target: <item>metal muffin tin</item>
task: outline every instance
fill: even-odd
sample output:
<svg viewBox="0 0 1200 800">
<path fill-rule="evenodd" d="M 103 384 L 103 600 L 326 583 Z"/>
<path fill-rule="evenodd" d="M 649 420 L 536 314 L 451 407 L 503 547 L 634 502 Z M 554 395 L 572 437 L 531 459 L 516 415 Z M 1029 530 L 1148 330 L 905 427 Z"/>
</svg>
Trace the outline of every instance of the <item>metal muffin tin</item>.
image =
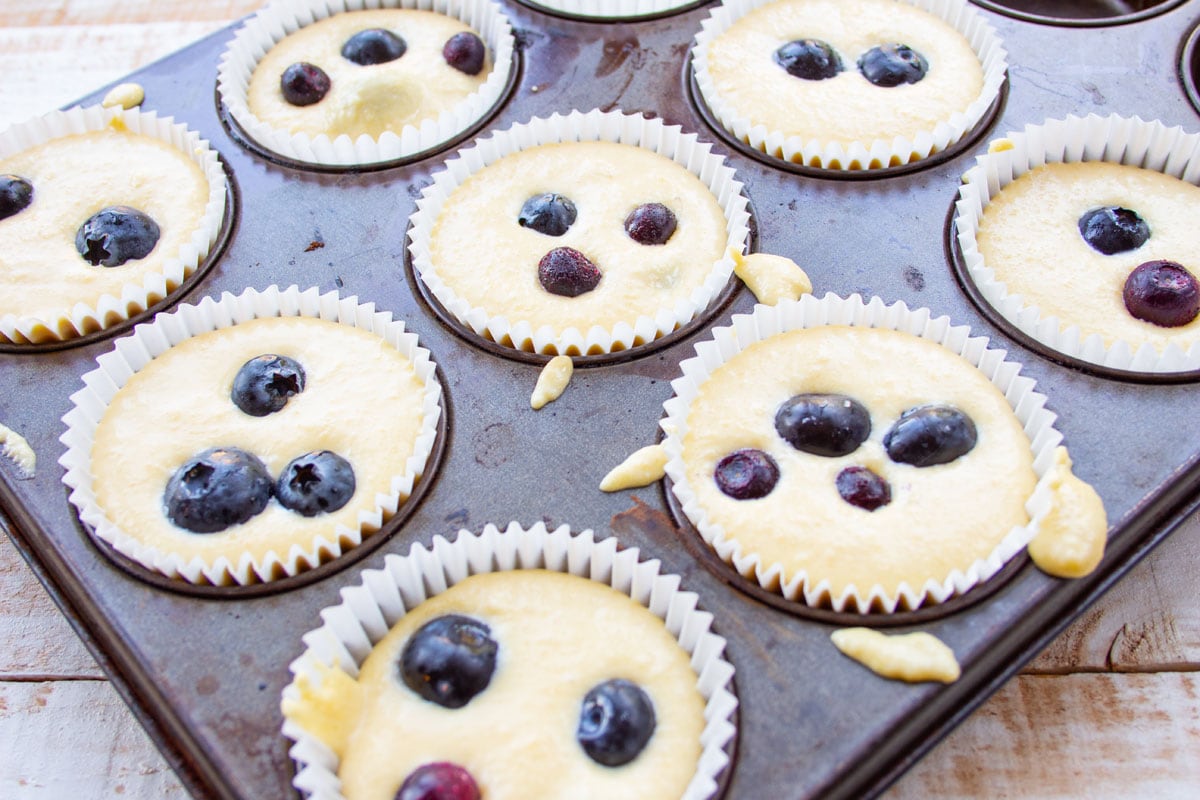
<svg viewBox="0 0 1200 800">
<path fill-rule="evenodd" d="M 909 170 L 853 180 L 786 170 L 727 141 L 692 102 L 688 61 L 690 42 L 713 3 L 639 22 L 580 22 L 504 1 L 520 42 L 519 72 L 513 92 L 481 131 L 575 109 L 616 109 L 656 116 L 712 142 L 737 171 L 752 205 L 755 250 L 791 256 L 807 270 L 818 293 L 860 294 L 932 309 L 1006 349 L 1048 397 L 1080 476 L 1100 491 L 1112 522 L 1107 556 L 1095 574 L 1073 582 L 1048 578 L 1023 558 L 951 608 L 868 621 L 926 629 L 954 647 L 964 675 L 950 686 L 884 681 L 835 651 L 828 634 L 859 617 L 832 614 L 798 615 L 750 590 L 676 517 L 661 485 L 610 494 L 597 490 L 601 477 L 633 450 L 653 441 L 678 365 L 715 326 L 754 306 L 751 293 L 736 282 L 700 322 L 652 346 L 602 359 L 580 358 L 568 392 L 537 413 L 527 405 L 542 360 L 479 345 L 431 305 L 406 262 L 406 227 L 416 198 L 453 148 L 404 165 L 366 171 L 307 171 L 278 165 L 245 149 L 228 130 L 213 96 L 217 61 L 233 30 L 225 30 L 128 77 L 146 87 L 146 107 L 185 122 L 212 142 L 225 160 L 237 200 L 229 243 L 215 264 L 165 305 L 275 284 L 338 290 L 395 313 L 432 353 L 445 384 L 445 445 L 406 511 L 370 541 L 306 579 L 243 591 L 203 590 L 148 578 L 110 554 L 81 528 L 61 482 L 62 422 L 81 377 L 130 325 L 63 346 L 0 351 L 0 421 L 27 437 L 38 457 L 37 475 L 25 481 L 0 462 L 0 521 L 187 786 L 197 797 L 291 797 L 292 768 L 277 706 L 302 634 L 319 625 L 318 612 L 388 553 L 492 522 L 567 524 L 638 547 L 700 595 L 735 667 L 741 726 L 725 797 L 864 797 L 881 791 L 994 691 L 1200 504 L 1200 428 L 1177 423 L 1200 415 L 1195 383 L 1119 380 L 1059 364 L 1012 336 L 1006 324 L 979 310 L 954 276 L 947 222 L 961 176 L 992 137 L 1070 113 L 1122 113 L 1200 129 L 1192 104 L 1200 61 L 1188 37 L 1200 13 L 1200 0 L 1161 3 L 1149 16 L 1132 9 L 1111 25 L 1046 24 L 982 9 L 1009 50 L 1009 88 L 994 117 L 956 153 Z"/>
</svg>

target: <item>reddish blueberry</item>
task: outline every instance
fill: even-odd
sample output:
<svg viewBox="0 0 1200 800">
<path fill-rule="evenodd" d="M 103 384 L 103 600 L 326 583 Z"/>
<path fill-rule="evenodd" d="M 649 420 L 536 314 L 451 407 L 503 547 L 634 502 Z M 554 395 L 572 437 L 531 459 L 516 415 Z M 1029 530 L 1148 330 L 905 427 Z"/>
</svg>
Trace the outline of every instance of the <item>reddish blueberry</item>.
<svg viewBox="0 0 1200 800">
<path fill-rule="evenodd" d="M 633 240 L 643 245 L 661 245 L 666 243 L 675 232 L 677 225 L 676 216 L 668 207 L 660 203 L 649 203 L 638 206 L 625 219 L 624 226 L 627 233 Z"/>
<path fill-rule="evenodd" d="M 852 466 L 844 469 L 836 476 L 835 484 L 840 496 L 850 504 L 870 512 L 891 502 L 890 487 L 886 480 L 868 468 L 857 466 Z"/>
<path fill-rule="evenodd" d="M 448 65 L 465 74 L 474 76 L 480 73 L 484 65 L 486 54 L 486 47 L 480 38 L 472 32 L 464 31 L 455 34 L 446 42 L 443 48 L 443 57 Z"/>
<path fill-rule="evenodd" d="M 331 87 L 331 81 L 327 74 L 318 66 L 303 61 L 290 65 L 281 75 L 281 91 L 285 100 L 290 104 L 296 106 L 308 106 L 320 102 L 326 95 Z"/>
<path fill-rule="evenodd" d="M 585 256 L 577 250 L 567 247 L 559 247 L 548 252 L 540 261 L 538 267 L 538 278 L 543 288 L 549 293 L 561 296 L 574 297 L 595 289 L 602 277 L 599 269 Z"/>
<path fill-rule="evenodd" d="M 1123 293 L 1124 303 L 1131 315 L 1138 319 L 1163 327 L 1178 327 L 1188 324 L 1200 314 L 1200 284 L 1195 275 L 1178 263 L 1164 260 L 1156 260 L 1143 263 L 1135 268 L 1125 282 Z"/>
<path fill-rule="evenodd" d="M 478 786 L 468 771 L 461 766 L 448 762 L 434 762 L 420 766 L 407 777 L 395 795 L 395 800 L 480 800 L 481 795 Z"/>
<path fill-rule="evenodd" d="M 778 482 L 779 472 L 777 464 L 768 454 L 756 449 L 742 449 L 724 457 L 718 462 L 714 475 L 718 488 L 725 494 L 735 499 L 744 500 L 761 498 L 770 493 Z"/>
</svg>

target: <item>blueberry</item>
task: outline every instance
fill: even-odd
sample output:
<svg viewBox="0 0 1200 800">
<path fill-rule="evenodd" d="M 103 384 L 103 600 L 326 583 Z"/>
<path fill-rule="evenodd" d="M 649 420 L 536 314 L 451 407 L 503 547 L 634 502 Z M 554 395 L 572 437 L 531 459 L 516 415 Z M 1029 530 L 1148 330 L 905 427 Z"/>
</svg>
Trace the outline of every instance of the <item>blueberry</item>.
<svg viewBox="0 0 1200 800">
<path fill-rule="evenodd" d="M 167 483 L 164 498 L 166 516 L 177 526 L 196 533 L 213 533 L 244 522 L 263 511 L 268 503 L 272 493 L 272 480 L 265 466 L 257 457 L 236 448 L 212 448 L 195 456 L 178 469 Z"/>
<path fill-rule="evenodd" d="M 443 57 L 447 64 L 455 69 L 468 75 L 478 75 L 483 67 L 486 55 L 486 47 L 480 38 L 472 32 L 463 31 L 455 34 L 447 40 L 442 50 Z"/>
<path fill-rule="evenodd" d="M 851 466 L 842 470 L 835 479 L 835 484 L 840 496 L 850 504 L 868 511 L 873 511 L 891 502 L 890 488 L 886 480 L 868 468 L 857 466 Z"/>
<path fill-rule="evenodd" d="M 822 80 L 832 78 L 844 70 L 841 58 L 831 45 L 823 41 L 811 39 L 789 41 L 774 52 L 774 60 L 792 76 L 808 80 Z"/>
<path fill-rule="evenodd" d="M 1095 250 L 1106 255 L 1110 255 L 1130 251 L 1140 247 L 1150 238 L 1150 230 L 1148 225 L 1135 211 L 1121 207 L 1107 206 L 1090 209 L 1079 218 L 1078 225 L 1081 236 Z"/>
<path fill-rule="evenodd" d="M 33 186 L 27 179 L 11 174 L 0 176 L 0 220 L 13 216 L 29 206 L 33 198 Z"/>
<path fill-rule="evenodd" d="M 559 247 L 548 252 L 540 261 L 538 267 L 538 280 L 546 291 L 559 296 L 574 297 L 592 290 L 597 286 L 602 276 L 598 268 L 585 256 L 577 250 L 567 247 Z"/>
<path fill-rule="evenodd" d="M 858 69 L 869 82 L 880 87 L 890 88 L 904 83 L 913 84 L 923 79 L 928 72 L 928 62 L 920 53 L 903 44 L 895 43 L 877 46 L 864 53 L 857 62 Z"/>
<path fill-rule="evenodd" d="M 672 210 L 660 203 L 651 203 L 638 206 L 627 217 L 624 222 L 625 231 L 634 241 L 644 245 L 663 245 L 670 239 L 677 227 L 677 219 Z"/>
<path fill-rule="evenodd" d="M 93 266 L 117 267 L 128 261 L 143 258 L 153 250 L 159 238 L 160 230 L 156 222 L 143 212 L 127 206 L 119 205 L 107 207 L 96 213 L 81 225 L 76 234 L 75 244 L 79 254 Z"/>
<path fill-rule="evenodd" d="M 1178 263 L 1164 260 L 1156 260 L 1143 263 L 1135 268 L 1125 282 L 1123 293 L 1125 305 L 1131 315 L 1138 319 L 1163 327 L 1178 327 L 1188 324 L 1200 314 L 1200 284 L 1195 275 Z"/>
<path fill-rule="evenodd" d="M 334 512 L 346 505 L 355 492 L 356 484 L 353 468 L 346 459 L 328 450 L 308 452 L 294 459 L 285 466 L 276 483 L 276 497 L 284 507 L 308 517 L 324 512 Z"/>
<path fill-rule="evenodd" d="M 949 463 L 969 452 L 977 442 L 976 428 L 972 420 L 962 412 L 949 406 L 929 405 L 906 410 L 885 436 L 883 442 L 889 456 L 894 462 L 923 467 Z"/>
<path fill-rule="evenodd" d="M 270 354 L 264 354 L 248 360 L 239 370 L 232 384 L 231 399 L 240 410 L 251 416 L 261 417 L 280 410 L 287 404 L 289 398 L 303 391 L 305 386 L 305 372 L 299 363 L 289 357 Z"/>
<path fill-rule="evenodd" d="M 724 457 L 718 462 L 714 475 L 718 488 L 726 495 L 739 500 L 757 499 L 765 496 L 773 490 L 779 479 L 779 470 L 777 464 L 768 454 L 756 449 L 742 449 Z"/>
<path fill-rule="evenodd" d="M 281 75 L 281 90 L 285 100 L 290 104 L 296 106 L 308 106 L 320 102 L 326 95 L 331 87 L 331 79 L 319 66 L 304 62 L 291 64 Z"/>
<path fill-rule="evenodd" d="M 798 450 L 815 455 L 834 457 L 847 455 L 855 451 L 869 436 L 871 428 L 869 413 L 860 403 L 846 396 L 834 394 L 801 394 L 791 398 L 780 407 L 775 416 L 775 427 L 780 436 Z"/>
<path fill-rule="evenodd" d="M 481 795 L 477 785 L 468 771 L 459 765 L 447 762 L 435 762 L 420 766 L 407 777 L 395 795 L 395 800 L 480 800 Z"/>
<path fill-rule="evenodd" d="M 612 679 L 597 685 L 589 691 L 583 700 L 576 737 L 583 749 L 591 759 L 602 765 L 612 767 L 621 766 L 635 759 L 642 751 L 654 732 L 656 721 L 653 705 L 649 697 L 639 686 L 625 679 Z"/>
<path fill-rule="evenodd" d="M 549 236 L 562 236 L 577 219 L 577 210 L 573 202 L 564 196 L 553 193 L 545 193 L 531 197 L 525 201 L 518 218 L 519 225 Z"/>
<path fill-rule="evenodd" d="M 484 623 L 466 616 L 452 614 L 435 618 L 419 628 L 404 646 L 400 661 L 400 671 L 403 682 L 420 697 L 449 709 L 461 708 L 487 687 L 495 670 L 498 645 L 490 636 L 490 629 Z"/>
<path fill-rule="evenodd" d="M 357 32 L 346 41 L 341 50 L 341 55 L 349 61 L 364 66 L 380 64 L 396 60 L 405 54 L 407 46 L 404 40 L 389 30 L 378 28 L 372 28 Z"/>
</svg>

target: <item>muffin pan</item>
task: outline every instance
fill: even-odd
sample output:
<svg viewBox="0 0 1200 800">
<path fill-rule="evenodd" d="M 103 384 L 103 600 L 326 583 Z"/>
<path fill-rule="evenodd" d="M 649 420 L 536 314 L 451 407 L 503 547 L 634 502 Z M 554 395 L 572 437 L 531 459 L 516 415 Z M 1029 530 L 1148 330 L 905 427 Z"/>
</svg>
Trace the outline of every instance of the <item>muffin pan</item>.
<svg viewBox="0 0 1200 800">
<path fill-rule="evenodd" d="M 1100 491 L 1112 524 L 1107 555 L 1096 573 L 1074 582 L 1051 579 L 1021 557 L 942 615 L 871 617 L 866 623 L 925 629 L 951 645 L 963 667 L 961 680 L 947 686 L 884 681 L 835 651 L 828 634 L 860 617 L 831 613 L 809 618 L 783 613 L 711 562 L 705 545 L 674 517 L 661 484 L 606 495 L 597 488 L 603 475 L 637 448 L 655 441 L 672 379 L 711 329 L 754 307 L 753 295 L 734 281 L 695 326 L 654 344 L 601 359 L 582 357 L 563 397 L 535 413 L 528 404 L 542 358 L 503 358 L 443 323 L 406 264 L 408 219 L 419 195 L 453 150 L 372 172 L 310 171 L 276 165 L 243 148 L 225 126 L 214 93 L 218 60 L 234 30 L 224 30 L 129 77 L 146 87 L 145 108 L 186 121 L 220 151 L 239 195 L 230 241 L 216 264 L 166 305 L 276 284 L 332 290 L 394 313 L 431 353 L 443 376 L 445 421 L 440 463 L 427 470 L 421 494 L 366 547 L 312 572 L 312 580 L 269 587 L 251 597 L 214 590 L 201 596 L 132 574 L 105 553 L 78 521 L 61 480 L 62 418 L 96 358 L 111 349 L 119 330 L 53 350 L 0 351 L 0 422 L 26 437 L 39 458 L 35 478 L 22 480 L 0 459 L 0 520 L 190 790 L 198 797 L 294 797 L 279 702 L 304 633 L 320 625 L 318 613 L 390 554 L 508 521 L 591 530 L 659 560 L 711 614 L 736 672 L 740 730 L 724 797 L 863 797 L 882 791 L 1200 504 L 1200 430 L 1175 423 L 1200 414 L 1194 381 L 1155 383 L 1072 369 L 1038 353 L 977 308 L 950 270 L 948 219 L 961 177 L 992 137 L 1067 114 L 1122 113 L 1197 130 L 1200 122 L 1181 81 L 1179 56 L 1200 9 L 1200 0 L 1188 0 L 1120 25 L 1040 24 L 983 9 L 1009 51 L 1009 86 L 996 119 L 971 136 L 967 150 L 907 172 L 849 180 L 779 170 L 728 145 L 690 98 L 688 56 L 691 39 L 714 3 L 639 22 L 581 21 L 505 1 L 521 50 L 517 86 L 480 130 L 500 129 L 539 116 L 598 108 L 655 116 L 713 143 L 744 184 L 752 215 L 752 249 L 791 257 L 805 267 L 818 293 L 861 294 L 928 308 L 1005 350 L 1046 396 L 1081 477 Z M 1121 59 L 1120 69 L 1097 69 L 1097 54 Z"/>
</svg>

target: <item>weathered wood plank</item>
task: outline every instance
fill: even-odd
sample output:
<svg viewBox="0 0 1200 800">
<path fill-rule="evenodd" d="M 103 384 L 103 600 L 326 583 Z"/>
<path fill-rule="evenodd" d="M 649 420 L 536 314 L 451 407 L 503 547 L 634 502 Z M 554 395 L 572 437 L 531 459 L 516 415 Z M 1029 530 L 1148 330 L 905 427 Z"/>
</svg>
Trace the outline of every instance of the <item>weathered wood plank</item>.
<svg viewBox="0 0 1200 800">
<path fill-rule="evenodd" d="M 266 0 L 167 0 L 66 0 L 32 3 L 27 0 L 3 0 L 0 4 L 0 17 L 6 27 L 87 25 L 123 23 L 142 23 L 162 21 L 214 22 L 221 24 L 253 12 L 264 5 Z"/>
</svg>

